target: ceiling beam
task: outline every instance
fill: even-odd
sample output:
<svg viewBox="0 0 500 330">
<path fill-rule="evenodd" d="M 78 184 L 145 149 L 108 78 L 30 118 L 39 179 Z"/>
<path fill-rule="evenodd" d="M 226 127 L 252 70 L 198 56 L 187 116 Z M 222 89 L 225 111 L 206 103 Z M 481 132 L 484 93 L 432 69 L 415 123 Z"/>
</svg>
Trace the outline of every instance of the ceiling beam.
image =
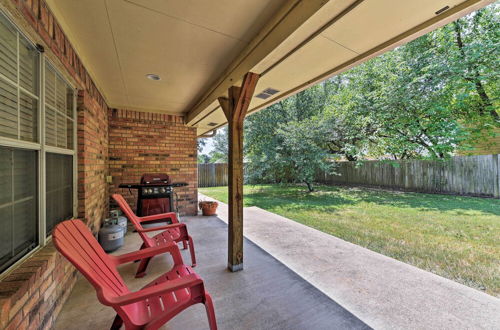
<svg viewBox="0 0 500 330">
<path fill-rule="evenodd" d="M 269 22 L 264 27 L 258 34 L 226 69 L 223 73 L 187 113 L 186 120 L 187 125 L 192 125 L 198 121 L 203 115 L 204 110 L 211 104 L 226 93 L 229 87 L 234 85 L 241 80 L 244 75 L 260 62 L 313 15 L 331 0 L 289 0 Z"/>
</svg>

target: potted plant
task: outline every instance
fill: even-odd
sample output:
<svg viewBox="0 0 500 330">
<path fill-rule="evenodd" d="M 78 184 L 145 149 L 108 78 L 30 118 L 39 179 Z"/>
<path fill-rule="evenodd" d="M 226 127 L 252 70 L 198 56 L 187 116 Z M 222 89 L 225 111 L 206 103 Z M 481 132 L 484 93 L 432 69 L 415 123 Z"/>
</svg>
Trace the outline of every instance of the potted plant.
<svg viewBox="0 0 500 330">
<path fill-rule="evenodd" d="M 200 201 L 199 203 L 199 207 L 202 212 L 203 215 L 206 216 L 211 216 L 216 215 L 216 210 L 218 206 L 218 203 L 215 201 Z"/>
</svg>

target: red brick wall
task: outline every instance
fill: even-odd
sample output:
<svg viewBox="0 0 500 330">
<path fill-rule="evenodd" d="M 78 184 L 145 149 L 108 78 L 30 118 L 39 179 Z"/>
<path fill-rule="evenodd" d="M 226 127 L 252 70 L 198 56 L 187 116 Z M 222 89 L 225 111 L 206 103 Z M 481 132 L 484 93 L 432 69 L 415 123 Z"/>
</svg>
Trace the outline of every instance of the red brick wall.
<svg viewBox="0 0 500 330">
<path fill-rule="evenodd" d="M 108 211 L 108 185 L 105 178 L 108 174 L 108 127 L 107 108 L 104 108 L 84 91 L 79 91 L 77 107 L 78 123 L 77 127 L 78 145 L 78 217 L 86 222 L 93 232 L 97 232 L 100 228 L 102 220 L 107 217 Z"/>
<path fill-rule="evenodd" d="M 12 273 L 0 282 L 0 329 L 50 329 L 53 325 L 68 296 L 77 279 L 73 266 L 60 255 L 50 243 L 24 262 Z"/>
<path fill-rule="evenodd" d="M 128 190 L 117 188 L 120 183 L 131 182 L 139 182 L 142 173 L 167 173 L 171 178 L 173 182 L 187 182 L 190 186 L 176 189 L 179 197 L 179 210 L 181 214 L 192 215 L 197 214 L 197 161 L 196 128 L 184 126 L 183 117 L 160 114 L 113 109 L 108 111 L 109 117 L 109 168 L 110 174 L 113 178 L 113 183 L 110 187 L 110 193 L 118 192 L 124 195 L 129 203 L 135 208 L 135 195 L 130 195 Z"/>
</svg>

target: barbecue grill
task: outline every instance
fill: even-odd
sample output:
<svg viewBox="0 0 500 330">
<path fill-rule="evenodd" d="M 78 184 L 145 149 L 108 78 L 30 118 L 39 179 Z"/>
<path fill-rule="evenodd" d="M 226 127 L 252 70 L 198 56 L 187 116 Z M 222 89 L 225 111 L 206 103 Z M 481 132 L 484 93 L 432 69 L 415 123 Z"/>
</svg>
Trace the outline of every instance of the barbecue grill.
<svg viewBox="0 0 500 330">
<path fill-rule="evenodd" d="M 177 208 L 174 209 L 174 188 L 177 187 L 187 186 L 187 183 L 183 182 L 172 183 L 168 175 L 161 173 L 156 173 L 152 174 L 143 174 L 139 184 L 124 183 L 119 185 L 120 188 L 138 189 L 137 208 L 136 214 L 140 217 L 157 214 L 177 211 Z"/>
</svg>

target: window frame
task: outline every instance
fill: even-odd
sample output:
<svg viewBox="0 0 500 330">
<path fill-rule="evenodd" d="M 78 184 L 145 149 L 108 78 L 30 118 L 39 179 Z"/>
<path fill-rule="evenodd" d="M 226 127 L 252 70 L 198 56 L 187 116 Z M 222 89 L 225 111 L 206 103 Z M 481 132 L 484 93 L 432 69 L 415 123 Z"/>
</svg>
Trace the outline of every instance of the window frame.
<svg viewBox="0 0 500 330">
<path fill-rule="evenodd" d="M 74 83 L 70 82 L 60 71 L 47 56 L 45 53 L 38 51 L 37 90 L 38 96 L 20 86 L 20 78 L 19 73 L 21 64 L 19 60 L 20 55 L 19 52 L 20 39 L 22 38 L 33 48 L 37 49 L 36 43 L 24 33 L 20 27 L 16 24 L 6 12 L 0 9 L 0 16 L 13 26 L 17 33 L 17 52 L 18 64 L 17 69 L 18 77 L 16 86 L 18 91 L 18 118 L 20 115 L 20 92 L 22 91 L 37 100 L 37 132 L 38 142 L 25 141 L 20 139 L 20 119 L 18 122 L 18 139 L 0 136 L 0 146 L 20 149 L 33 150 L 37 152 L 37 165 L 38 169 L 37 178 L 37 193 L 38 195 L 37 206 L 38 245 L 32 250 L 20 258 L 0 274 L 0 280 L 6 276 L 20 264 L 50 242 L 52 238 L 51 234 L 47 235 L 46 226 L 46 153 L 51 153 L 68 155 L 72 155 L 73 173 L 73 218 L 77 217 L 78 205 L 78 183 L 77 120 L 77 99 L 78 91 Z M 68 149 L 46 145 L 45 136 L 45 70 L 46 64 L 52 68 L 56 76 L 63 80 L 73 91 L 73 107 L 72 118 L 73 124 L 72 145 L 73 149 Z M 1 78 L 11 85 L 12 81 L 0 73 Z"/>
<path fill-rule="evenodd" d="M 42 71 L 40 75 L 41 102 L 42 106 L 40 125 L 41 143 L 42 148 L 40 154 L 44 157 L 40 161 L 39 166 L 43 172 L 41 174 L 41 182 L 39 182 L 40 189 L 44 189 L 40 193 L 41 200 L 40 203 L 40 214 L 39 229 L 40 241 L 44 245 L 51 239 L 52 235 L 47 235 L 46 218 L 46 155 L 48 153 L 71 155 L 73 159 L 73 218 L 77 217 L 78 199 L 78 190 L 77 185 L 78 181 L 77 142 L 77 111 L 76 107 L 77 97 L 77 90 L 59 71 L 56 67 L 47 57 L 44 53 L 41 53 L 40 69 Z M 56 76 L 62 79 L 69 87 L 73 89 L 73 119 L 73 133 L 72 135 L 73 141 L 72 145 L 73 149 L 68 149 L 46 145 L 45 140 L 46 135 L 45 114 L 45 72 L 46 64 L 52 68 Z"/>
</svg>

